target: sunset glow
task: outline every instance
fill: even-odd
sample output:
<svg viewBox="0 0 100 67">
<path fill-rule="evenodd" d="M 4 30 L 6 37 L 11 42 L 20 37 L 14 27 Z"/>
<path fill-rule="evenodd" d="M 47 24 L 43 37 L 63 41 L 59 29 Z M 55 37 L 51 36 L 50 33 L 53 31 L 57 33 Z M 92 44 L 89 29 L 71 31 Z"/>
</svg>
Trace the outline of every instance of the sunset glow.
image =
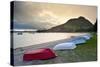
<svg viewBox="0 0 100 67">
<path fill-rule="evenodd" d="M 14 21 L 16 21 L 18 23 L 29 23 L 30 25 L 37 26 L 38 28 L 38 24 L 41 24 L 41 29 L 43 25 L 44 28 L 44 24 L 46 28 L 48 28 L 62 24 L 66 22 L 70 19 L 72 18 L 76 18 L 80 16 L 82 16 L 89 20 L 90 22 L 94 24 L 96 20 L 97 16 L 97 8 L 96 6 L 92 6 L 78 5 L 74 5 L 60 4 L 44 3 L 28 2 L 17 2 L 19 1 L 15 2 L 14 9 Z"/>
</svg>

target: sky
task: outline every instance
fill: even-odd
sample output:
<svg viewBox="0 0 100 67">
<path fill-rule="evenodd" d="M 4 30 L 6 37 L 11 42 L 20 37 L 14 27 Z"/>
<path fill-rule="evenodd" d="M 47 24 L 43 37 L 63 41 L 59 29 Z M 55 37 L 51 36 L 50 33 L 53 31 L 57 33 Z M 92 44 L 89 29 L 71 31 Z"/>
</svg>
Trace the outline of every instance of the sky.
<svg viewBox="0 0 100 67">
<path fill-rule="evenodd" d="M 37 29 L 48 29 L 55 26 L 62 24 L 63 24 L 69 20 L 69 19 L 74 18 L 79 18 L 77 17 L 82 16 L 89 20 L 92 24 L 94 24 L 96 20 L 97 16 L 97 7 L 95 6 L 77 5 L 61 4 L 47 3 L 31 2 L 21 2 L 18 1 L 14 2 L 14 18 L 13 20 L 16 26 L 16 22 L 18 26 L 19 25 L 29 25 L 28 27 L 30 26 Z"/>
</svg>

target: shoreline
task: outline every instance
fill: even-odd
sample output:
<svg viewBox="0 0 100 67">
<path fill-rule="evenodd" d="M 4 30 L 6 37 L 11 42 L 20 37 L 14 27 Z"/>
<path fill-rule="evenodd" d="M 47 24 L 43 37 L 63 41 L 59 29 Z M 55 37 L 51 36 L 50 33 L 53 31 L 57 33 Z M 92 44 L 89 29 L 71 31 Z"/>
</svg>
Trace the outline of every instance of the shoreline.
<svg viewBox="0 0 100 67">
<path fill-rule="evenodd" d="M 86 53 L 86 57 L 84 61 L 84 56 L 82 55 L 81 57 L 80 54 L 85 51 L 83 51 L 85 47 L 86 50 L 88 47 L 86 47 L 90 45 L 84 45 L 80 46 L 77 48 L 73 50 L 69 50 L 59 51 L 54 51 L 58 56 L 55 58 L 47 60 L 34 60 L 30 61 L 26 62 L 28 61 L 23 61 L 23 55 L 25 51 L 30 50 L 34 50 L 40 48 L 51 48 L 51 49 L 56 45 L 60 43 L 62 43 L 70 41 L 72 39 L 79 38 L 77 37 L 71 37 L 73 38 L 59 40 L 50 42 L 48 42 L 40 44 L 30 46 L 21 48 L 18 48 L 14 50 L 14 65 L 17 66 L 34 65 L 47 64 L 51 64 L 52 63 L 53 64 L 58 63 L 62 63 L 77 62 L 92 61 L 96 61 L 96 57 L 94 56 L 90 57 L 92 56 L 91 55 L 92 52 L 94 52 L 90 49 L 89 48 L 90 52 L 89 50 L 90 55 L 88 56 L 92 59 L 88 59 L 88 57 Z M 96 55 L 95 51 L 93 55 Z M 87 50 L 84 52 L 88 52 L 88 50 Z M 71 58 L 69 57 L 72 56 Z M 94 47 L 93 49 L 95 49 Z"/>
<path fill-rule="evenodd" d="M 28 50 L 33 50 L 41 48 L 48 48 L 53 49 L 54 46 L 58 44 L 63 43 L 70 42 L 68 41 L 74 40 L 78 38 L 82 38 L 79 36 L 74 36 L 67 39 L 64 39 L 53 41 L 48 42 L 39 44 L 32 45 L 23 47 L 21 47 L 13 49 L 14 50 L 14 54 L 18 54 L 18 52 L 23 53 Z M 89 33 L 88 32 L 88 34 L 89 34 Z"/>
<path fill-rule="evenodd" d="M 18 52 L 23 53 L 27 50 L 34 50 L 40 48 L 50 48 L 51 49 L 56 45 L 60 43 L 63 43 L 68 41 L 72 39 L 73 38 L 68 38 L 70 39 L 65 39 L 53 41 L 40 44 L 33 45 L 24 47 L 19 47 L 21 48 L 12 49 L 14 50 L 14 54 L 18 54 L 20 53 Z"/>
<path fill-rule="evenodd" d="M 37 65 L 37 64 L 43 64 L 46 60 L 33 60 L 33 61 L 25 62 L 23 61 L 23 55 L 25 51 L 27 51 L 27 50 L 34 50 L 39 48 L 51 48 L 52 49 L 56 45 L 60 43 L 67 42 L 69 39 L 57 40 L 57 41 L 53 41 L 53 42 L 47 42 L 47 43 L 37 44 L 37 45 L 32 45 L 33 46 L 21 47 L 21 48 L 13 49 L 14 51 L 13 53 L 14 53 L 14 64 L 15 66 L 23 66 L 23 65 L 34 65 L 34 64 Z M 56 59 L 56 60 L 59 60 L 59 57 L 57 57 L 53 59 L 50 59 L 52 61 Z M 61 63 L 61 61 L 59 61 L 59 63 Z M 60 58 L 61 59 L 61 58 Z M 57 62 L 58 62 L 58 61 Z"/>
<path fill-rule="evenodd" d="M 78 36 L 88 34 L 86 33 L 81 33 L 83 34 L 79 33 L 73 33 L 75 34 L 71 33 L 32 33 L 34 34 L 28 33 L 23 33 L 23 35 L 19 35 L 16 33 L 14 33 L 13 38 L 14 38 L 13 43 L 14 47 L 13 45 L 13 49 L 20 48 L 21 47 L 25 47 L 33 45 L 34 45 L 38 44 L 36 45 L 49 42 L 65 39 L 68 39 L 72 37 L 70 36 Z"/>
</svg>

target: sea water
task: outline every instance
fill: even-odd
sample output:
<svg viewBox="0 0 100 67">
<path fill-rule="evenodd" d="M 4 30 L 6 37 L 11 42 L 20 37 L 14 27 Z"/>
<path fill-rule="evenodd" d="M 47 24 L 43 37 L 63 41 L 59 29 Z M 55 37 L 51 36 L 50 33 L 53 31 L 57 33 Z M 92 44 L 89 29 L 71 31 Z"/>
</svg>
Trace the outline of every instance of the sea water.
<svg viewBox="0 0 100 67">
<path fill-rule="evenodd" d="M 64 39 L 68 39 L 72 37 L 73 36 L 78 36 L 83 35 L 88 33 L 38 33 L 34 32 L 36 33 L 21 32 L 21 34 L 18 34 L 18 32 L 13 32 L 13 48 L 15 49 L 16 48 L 29 46 L 33 45 L 42 44 L 43 43 L 55 41 Z"/>
</svg>

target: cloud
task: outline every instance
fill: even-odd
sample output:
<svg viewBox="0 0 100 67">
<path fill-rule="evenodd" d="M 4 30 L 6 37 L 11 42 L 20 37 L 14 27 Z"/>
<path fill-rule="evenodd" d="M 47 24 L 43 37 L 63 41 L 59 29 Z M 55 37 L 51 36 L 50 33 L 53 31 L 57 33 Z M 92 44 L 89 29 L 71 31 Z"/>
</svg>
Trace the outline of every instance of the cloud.
<svg viewBox="0 0 100 67">
<path fill-rule="evenodd" d="M 56 20 L 58 19 L 56 15 L 54 15 L 53 13 L 47 10 L 45 10 L 42 7 L 37 7 L 36 5 L 32 5 L 32 3 L 26 3 L 26 2 L 24 3 L 24 2 L 15 2 L 15 5 L 14 5 L 14 21 L 17 22 L 15 23 L 15 27 L 16 27 L 16 25 L 17 25 L 18 28 L 18 25 L 19 25 L 19 28 L 21 28 L 24 27 L 25 28 L 25 26 L 26 26 L 26 28 L 30 28 L 29 26 L 27 27 L 26 24 L 31 25 L 31 29 L 33 25 L 33 28 L 37 28 L 37 29 L 47 29 L 52 27 L 58 24 L 56 22 L 60 22 Z M 18 23 L 18 24 L 16 24 L 16 23 Z M 22 27 L 21 26 L 22 25 Z"/>
<path fill-rule="evenodd" d="M 13 28 L 16 29 L 35 29 L 32 25 L 25 23 L 20 23 L 14 22 L 13 24 Z"/>
<path fill-rule="evenodd" d="M 26 25 L 27 24 L 33 26 L 34 28 L 41 29 L 47 29 L 52 27 L 55 26 L 55 25 L 57 21 L 57 17 L 51 12 L 47 10 L 44 10 L 43 7 L 39 6 L 42 4 L 38 5 L 40 4 L 36 5 L 30 2 L 15 2 L 14 9 L 14 22 L 15 20 L 17 24 L 18 23 L 17 27 L 20 23 L 22 26 L 22 23 Z"/>
<path fill-rule="evenodd" d="M 27 24 L 33 26 L 33 28 L 42 29 L 47 29 L 57 25 L 63 24 L 64 23 L 69 19 L 73 17 L 77 17 L 80 16 L 80 15 L 93 20 L 93 22 L 95 21 L 96 17 L 96 7 L 83 6 L 69 5 L 56 4 L 42 3 L 25 2 L 21 1 L 16 1 L 14 5 L 14 21 L 16 21 L 16 23 L 20 23 Z"/>
</svg>

